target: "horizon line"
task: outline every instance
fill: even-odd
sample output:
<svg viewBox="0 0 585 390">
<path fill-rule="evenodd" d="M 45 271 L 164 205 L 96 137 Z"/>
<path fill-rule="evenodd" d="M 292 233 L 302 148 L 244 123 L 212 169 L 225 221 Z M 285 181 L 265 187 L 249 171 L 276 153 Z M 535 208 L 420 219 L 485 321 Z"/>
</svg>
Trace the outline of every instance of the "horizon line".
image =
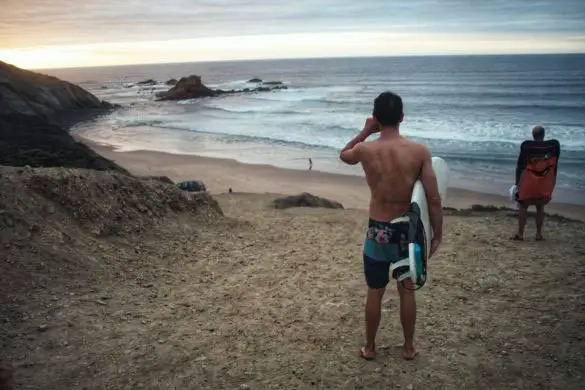
<svg viewBox="0 0 585 390">
<path fill-rule="evenodd" d="M 246 59 L 212 60 L 203 60 L 185 61 L 169 62 L 149 63 L 117 64 L 89 66 L 58 67 L 48 68 L 36 68 L 34 67 L 26 68 L 11 64 L 22 69 L 38 71 L 47 70 L 87 69 L 117 67 L 150 66 L 183 64 L 200 63 L 217 63 L 240 62 L 254 62 L 277 61 L 308 60 L 337 59 L 356 59 L 379 58 L 397 58 L 420 57 L 471 57 L 504 56 L 508 57 L 513 56 L 548 56 L 571 55 L 585 55 L 585 50 L 582 52 L 564 52 L 552 53 L 548 52 L 522 53 L 460 53 L 438 54 L 406 54 L 388 55 L 332 56 L 304 57 L 276 58 Z M 4 62 L 1 58 L 0 62 Z"/>
</svg>

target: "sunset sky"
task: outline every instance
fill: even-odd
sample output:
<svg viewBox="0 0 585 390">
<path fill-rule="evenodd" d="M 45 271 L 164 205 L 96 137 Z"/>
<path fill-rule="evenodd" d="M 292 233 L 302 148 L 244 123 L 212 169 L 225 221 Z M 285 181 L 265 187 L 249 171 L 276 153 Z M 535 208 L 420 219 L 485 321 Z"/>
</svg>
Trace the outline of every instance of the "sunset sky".
<svg viewBox="0 0 585 390">
<path fill-rule="evenodd" d="M 195 61 L 245 59 L 344 56 L 405 55 L 585 52 L 585 0 L 403 0 L 311 0 L 289 1 L 253 0 L 98 0 L 0 0 L 0 60 L 27 68 L 47 68 Z"/>
</svg>

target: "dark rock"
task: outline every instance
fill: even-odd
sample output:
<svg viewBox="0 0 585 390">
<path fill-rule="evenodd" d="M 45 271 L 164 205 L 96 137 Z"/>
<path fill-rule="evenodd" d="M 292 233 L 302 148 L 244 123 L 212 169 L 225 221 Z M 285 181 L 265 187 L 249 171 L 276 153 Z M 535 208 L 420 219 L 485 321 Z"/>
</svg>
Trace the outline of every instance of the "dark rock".
<svg viewBox="0 0 585 390">
<path fill-rule="evenodd" d="M 266 81 L 262 83 L 265 85 L 274 86 L 278 85 L 282 85 L 284 84 L 280 81 Z"/>
<path fill-rule="evenodd" d="M 148 79 L 146 80 L 140 81 L 135 84 L 138 85 L 154 85 L 158 83 L 154 80 L 152 79 Z"/>
<path fill-rule="evenodd" d="M 42 118 L 22 115 L 0 116 L 0 165 L 40 167 L 55 167 L 84 168 L 102 170 L 112 170 L 128 174 L 126 170 L 109 160 L 101 156 L 82 143 L 78 142 L 61 127 Z"/>
<path fill-rule="evenodd" d="M 247 82 L 250 83 L 262 83 L 262 79 L 258 78 L 254 78 L 252 79 L 251 79 Z"/>
<path fill-rule="evenodd" d="M 335 209 L 343 209 L 343 205 L 341 203 L 330 200 L 307 193 L 303 193 L 298 195 L 284 197 L 275 199 L 273 202 L 273 207 L 277 209 L 283 209 L 297 207 L 317 207 Z"/>
<path fill-rule="evenodd" d="M 111 109 L 112 107 L 109 103 L 100 101 L 97 97 L 78 86 L 54 77 L 22 69 L 0 61 L 0 116 L 17 114 L 31 116 L 39 116 L 50 118 L 61 112 L 85 109 Z"/>
<path fill-rule="evenodd" d="M 173 78 L 168 80 L 164 83 L 167 85 L 173 86 L 177 84 L 177 80 Z"/>
<path fill-rule="evenodd" d="M 184 181 L 177 184 L 178 188 L 184 191 L 193 192 L 205 192 L 206 188 L 203 182 L 198 180 L 194 180 L 190 181 Z"/>
<path fill-rule="evenodd" d="M 161 92 L 156 95 L 158 97 L 162 100 L 178 100 L 204 97 L 215 96 L 216 92 L 204 85 L 201 81 L 201 77 L 196 75 L 192 75 L 190 76 L 181 78 L 176 84 L 176 85 L 166 92 Z"/>
<path fill-rule="evenodd" d="M 266 92 L 277 89 L 286 89 L 289 87 L 282 85 L 282 82 L 271 82 L 265 86 L 250 89 L 248 88 L 241 90 L 224 90 L 218 89 L 214 90 L 209 88 L 202 83 L 200 76 L 194 75 L 181 78 L 176 84 L 176 85 L 167 91 L 160 92 L 155 95 L 160 100 L 179 100 L 217 96 L 227 94 L 261 92 Z"/>
</svg>

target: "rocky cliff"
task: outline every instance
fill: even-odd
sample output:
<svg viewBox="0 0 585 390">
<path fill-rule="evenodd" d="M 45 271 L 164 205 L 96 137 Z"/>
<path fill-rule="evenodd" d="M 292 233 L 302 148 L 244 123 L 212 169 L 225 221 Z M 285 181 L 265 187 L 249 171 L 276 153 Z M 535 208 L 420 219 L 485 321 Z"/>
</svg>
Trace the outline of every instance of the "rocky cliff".
<svg viewBox="0 0 585 390">
<path fill-rule="evenodd" d="M 124 169 L 97 154 L 84 145 L 75 141 L 67 131 L 55 122 L 56 117 L 68 114 L 93 113 L 113 108 L 111 104 L 101 101 L 89 92 L 78 86 L 56 78 L 22 69 L 0 61 L 0 165 L 42 167 L 52 167 L 56 166 L 76 168 L 88 168 L 102 170 L 114 170 L 127 173 Z"/>
<path fill-rule="evenodd" d="M 22 115 L 51 117 L 61 112 L 83 109 L 105 109 L 112 108 L 111 104 L 101 101 L 95 96 L 77 85 L 49 76 L 22 69 L 0 61 L 0 115 L 20 114 Z"/>
<path fill-rule="evenodd" d="M 68 132 L 58 125 L 40 117 L 21 115 L 5 115 L 0 117 L 0 165 L 16 166 L 51 167 L 84 168 L 102 170 L 111 170 L 127 174 L 127 171 L 113 162 L 101 156 L 83 144 L 76 141 Z"/>
</svg>

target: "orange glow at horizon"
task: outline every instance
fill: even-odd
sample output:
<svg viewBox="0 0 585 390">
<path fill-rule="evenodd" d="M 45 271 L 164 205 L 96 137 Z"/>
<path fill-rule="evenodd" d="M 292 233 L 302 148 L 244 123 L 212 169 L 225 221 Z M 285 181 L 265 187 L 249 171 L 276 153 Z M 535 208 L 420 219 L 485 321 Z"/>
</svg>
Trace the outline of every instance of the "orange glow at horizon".
<svg viewBox="0 0 585 390">
<path fill-rule="evenodd" d="M 345 32 L 341 33 L 315 33 L 221 37 L 164 41 L 109 43 L 36 47 L 0 50 L 0 60 L 28 69 L 37 69 L 182 62 L 263 59 L 358 56 L 481 54 L 568 53 L 585 53 L 585 37 L 571 38 L 537 37 L 523 35 L 441 34 L 368 32 Z"/>
</svg>

